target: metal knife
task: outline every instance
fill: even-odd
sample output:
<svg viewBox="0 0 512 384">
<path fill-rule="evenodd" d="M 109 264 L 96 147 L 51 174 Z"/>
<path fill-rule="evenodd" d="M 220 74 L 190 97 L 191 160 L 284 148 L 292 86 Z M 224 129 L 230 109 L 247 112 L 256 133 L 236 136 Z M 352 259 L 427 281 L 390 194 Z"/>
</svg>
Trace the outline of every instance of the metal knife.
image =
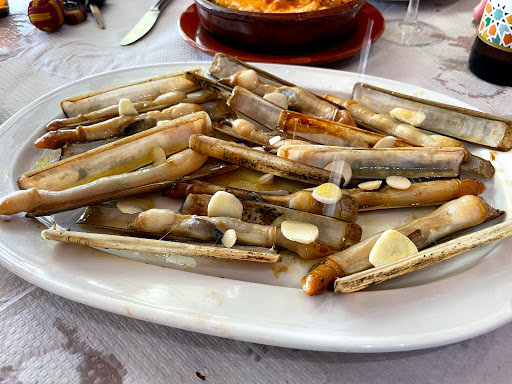
<svg viewBox="0 0 512 384">
<path fill-rule="evenodd" d="M 133 43 L 141 38 L 149 32 L 156 22 L 161 12 L 165 7 L 172 0 L 158 0 L 145 14 L 139 21 L 131 31 L 120 41 L 120 45 L 124 46 Z"/>
<path fill-rule="evenodd" d="M 98 5 L 102 4 L 105 1 L 94 1 L 86 0 L 85 3 L 85 10 L 89 9 L 93 15 L 94 18 L 100 27 L 101 29 L 105 29 L 106 27 L 103 17 Z"/>
</svg>

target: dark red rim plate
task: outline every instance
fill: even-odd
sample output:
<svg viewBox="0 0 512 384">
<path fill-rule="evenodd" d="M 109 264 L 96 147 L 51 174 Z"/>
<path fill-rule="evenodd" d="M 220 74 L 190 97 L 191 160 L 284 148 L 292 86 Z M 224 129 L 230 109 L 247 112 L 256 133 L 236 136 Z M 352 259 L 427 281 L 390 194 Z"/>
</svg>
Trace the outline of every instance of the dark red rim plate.
<svg viewBox="0 0 512 384">
<path fill-rule="evenodd" d="M 335 43 L 327 48 L 316 51 L 309 51 L 304 53 L 284 54 L 268 54 L 257 52 L 252 52 L 240 50 L 223 44 L 214 39 L 200 24 L 196 4 L 192 4 L 181 16 L 178 22 L 178 27 L 183 38 L 191 45 L 201 51 L 213 56 L 215 54 L 219 52 L 232 56 L 245 61 L 301 65 L 312 65 L 329 63 L 349 57 L 357 53 L 361 50 L 369 21 L 374 20 L 371 37 L 373 43 L 379 39 L 383 32 L 385 27 L 385 22 L 383 16 L 373 5 L 366 3 L 362 8 L 358 15 L 357 25 L 354 32 L 349 36 L 344 38 L 339 43 Z"/>
</svg>

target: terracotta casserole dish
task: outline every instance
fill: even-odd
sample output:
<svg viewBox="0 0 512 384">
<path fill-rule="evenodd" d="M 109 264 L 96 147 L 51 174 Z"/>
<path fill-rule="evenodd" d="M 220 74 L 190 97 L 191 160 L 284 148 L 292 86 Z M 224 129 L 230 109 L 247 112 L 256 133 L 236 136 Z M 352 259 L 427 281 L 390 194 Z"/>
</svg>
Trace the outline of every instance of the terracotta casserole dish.
<svg viewBox="0 0 512 384">
<path fill-rule="evenodd" d="M 339 40 L 345 36 L 348 38 L 352 30 L 356 25 L 357 15 L 367 0 L 356 0 L 326 9 L 308 12 L 294 13 L 270 13 L 241 11 L 221 6 L 206 0 L 194 0 L 197 5 L 198 13 L 201 24 L 206 31 L 219 41 L 246 50 L 262 50 L 273 51 L 277 53 L 293 50 L 297 48 L 323 48 L 333 41 Z"/>
</svg>

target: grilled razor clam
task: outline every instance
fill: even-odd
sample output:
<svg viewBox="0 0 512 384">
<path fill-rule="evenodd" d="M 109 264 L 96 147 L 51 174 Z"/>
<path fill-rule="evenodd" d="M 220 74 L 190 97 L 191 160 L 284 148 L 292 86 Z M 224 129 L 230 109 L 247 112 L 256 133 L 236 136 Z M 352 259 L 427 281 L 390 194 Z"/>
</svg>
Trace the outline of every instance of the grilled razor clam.
<svg viewBox="0 0 512 384">
<path fill-rule="evenodd" d="M 423 251 L 392 263 L 386 264 L 379 267 L 373 268 L 340 278 L 336 279 L 334 286 L 335 293 L 347 293 L 354 292 L 405 274 L 411 272 L 418 270 L 466 251 L 483 245 L 512 235 L 512 221 L 508 221 L 456 238 L 444 243 L 428 248 Z"/>
<path fill-rule="evenodd" d="M 353 100 L 348 100 L 337 96 L 323 95 L 326 98 L 346 108 L 350 111 L 353 117 L 360 126 L 381 133 L 385 133 L 394 136 L 414 145 L 426 147 L 458 147 L 456 146 L 465 147 L 459 141 L 445 136 L 429 134 L 411 125 L 396 122 L 391 116 L 381 114 L 377 114 L 359 105 Z M 473 155 L 466 149 L 465 164 L 461 167 L 466 171 L 478 176 L 489 179 L 494 176 L 495 170 L 490 161 L 481 158 Z"/>
<path fill-rule="evenodd" d="M 257 94 L 263 96 L 265 92 L 261 89 L 261 85 L 257 74 L 255 70 L 250 69 L 237 72 L 226 78 L 218 79 L 219 83 L 226 85 L 232 88 L 239 86 Z"/>
<path fill-rule="evenodd" d="M 356 200 L 347 194 L 343 194 L 340 200 L 334 205 L 334 209 L 326 209 L 325 204 L 321 203 L 312 197 L 311 192 L 302 190 L 288 195 L 278 195 L 261 192 L 256 192 L 235 188 L 201 182 L 185 183 L 181 182 L 172 184 L 167 190 L 163 192 L 163 195 L 170 198 L 183 198 L 190 194 L 203 194 L 212 195 L 219 191 L 225 191 L 230 193 L 241 199 L 246 200 L 277 205 L 311 213 L 329 216 L 348 222 L 356 222 L 358 210 Z"/>
<path fill-rule="evenodd" d="M 279 147 L 277 154 L 281 157 L 310 165 L 316 167 L 323 168 L 333 161 L 343 160 L 349 163 L 352 170 L 353 178 L 362 179 L 382 179 L 388 176 L 403 176 L 409 178 L 453 178 L 459 176 L 462 162 L 465 155 L 464 149 L 459 147 L 451 148 L 417 147 L 383 148 L 376 149 L 372 148 L 353 148 L 317 145 L 307 146 L 303 145 L 293 146 Z"/>
<path fill-rule="evenodd" d="M 140 115 L 120 116 L 95 124 L 82 126 L 81 125 L 74 129 L 57 130 L 48 132 L 44 135 L 35 141 L 35 147 L 40 148 L 57 149 L 68 143 L 74 143 L 101 140 L 122 135 L 128 135 L 143 131 L 153 127 L 160 121 L 167 120 L 172 120 L 196 112 L 205 111 L 202 107 L 196 104 L 190 103 L 181 103 L 159 111 L 151 111 Z"/>
<path fill-rule="evenodd" d="M 319 231 L 318 241 L 334 250 L 342 250 L 360 241 L 362 230 L 358 224 L 345 222 L 340 220 L 320 215 L 305 212 L 276 205 L 265 203 L 246 200 L 242 199 L 243 213 L 242 220 L 247 222 L 265 225 L 275 225 L 280 226 L 283 221 L 296 221 L 308 223 L 315 225 Z M 200 194 L 189 194 L 186 199 L 180 211 L 187 214 L 205 215 L 212 195 Z M 315 258 L 320 256 L 315 256 L 308 253 L 307 244 L 302 252 L 297 252 L 302 258 Z"/>
<path fill-rule="evenodd" d="M 237 140 L 235 141 L 240 141 L 246 143 L 252 144 L 254 146 L 258 146 L 262 147 L 264 146 L 268 146 L 268 140 L 266 137 L 258 135 L 252 135 L 252 137 L 245 136 L 235 131 L 232 126 L 226 122 L 220 123 L 213 123 L 213 128 L 215 131 L 227 136 L 229 138 L 233 138 Z M 271 134 L 270 137 L 275 137 L 275 134 Z M 248 131 L 244 131 L 245 134 Z M 222 138 L 223 136 L 218 137 Z"/>
<path fill-rule="evenodd" d="M 233 88 L 238 86 L 248 90 L 276 104 L 286 108 L 288 104 L 287 98 L 279 92 L 279 87 L 275 85 L 261 82 L 256 71 L 252 69 L 247 69 L 236 73 L 226 78 L 219 79 L 218 82 Z M 268 99 L 264 96 L 272 94 Z M 276 100 L 276 94 L 279 94 L 278 99 Z M 275 102 L 275 101 L 280 100 L 280 102 Z"/>
<path fill-rule="evenodd" d="M 410 96 L 376 87 L 368 84 L 358 83 L 354 85 L 352 98 L 362 106 L 376 113 L 387 114 L 396 107 L 400 107 L 424 113 L 425 119 L 420 127 L 424 129 L 476 144 L 504 151 L 510 150 L 512 145 L 512 121 L 488 114 L 472 110 Z"/>
<path fill-rule="evenodd" d="M 160 255 L 167 255 L 171 254 L 194 257 L 198 256 L 212 258 L 274 263 L 281 261 L 281 255 L 270 252 L 259 252 L 253 249 L 228 248 L 198 244 L 191 244 L 179 242 L 166 241 L 151 239 L 142 239 L 138 237 L 123 236 L 93 233 L 86 233 L 71 231 L 66 231 L 50 229 L 41 232 L 43 240 L 51 240 L 74 244 L 85 245 L 92 247 L 133 251 L 142 253 L 142 255 L 133 256 L 128 258 L 138 261 L 159 265 L 163 264 L 156 258 L 159 256 L 144 256 L 145 253 Z"/>
<path fill-rule="evenodd" d="M 237 73 L 247 70 L 253 70 L 258 76 L 260 83 L 278 86 L 293 86 L 293 84 L 283 79 L 277 77 L 256 67 L 250 65 L 240 60 L 222 53 L 217 53 L 212 60 L 208 73 L 215 78 L 220 79 L 229 77 Z"/>
<path fill-rule="evenodd" d="M 215 81 L 203 76 L 199 73 L 194 71 L 186 71 L 185 75 L 187 79 L 195 84 L 202 89 L 215 94 L 220 97 L 226 99 L 229 97 L 233 88 L 224 84 Z"/>
<path fill-rule="evenodd" d="M 253 149 L 231 142 L 226 141 L 203 135 L 195 134 L 190 137 L 189 144 L 190 148 L 199 153 L 243 167 L 278 176 L 311 184 L 317 185 L 325 183 L 329 181 L 331 176 L 331 172 L 324 169 L 317 168 L 300 162 L 287 159 L 278 156 Z M 343 184 L 343 176 L 339 175 L 340 179 Z"/>
<path fill-rule="evenodd" d="M 216 100 L 201 104 L 204 109 L 209 115 L 212 121 L 217 123 L 227 119 L 236 118 L 235 112 L 226 104 L 226 100 L 221 98 L 217 98 Z"/>
<path fill-rule="evenodd" d="M 160 76 L 116 87 L 111 88 L 79 95 L 66 99 L 61 102 L 61 107 L 64 113 L 68 117 L 77 116 L 118 104 L 119 100 L 123 98 L 131 99 L 132 103 L 143 101 L 153 100 L 163 94 L 173 91 L 180 91 L 186 93 L 190 93 L 196 91 L 199 87 L 194 83 L 187 79 L 184 72 Z M 198 69 L 193 71 L 197 73 L 203 73 Z"/>
<path fill-rule="evenodd" d="M 242 244 L 270 247 L 274 245 L 276 241 L 276 227 L 271 225 L 264 225 L 248 223 L 236 218 L 226 217 L 213 217 L 193 215 L 186 215 L 180 214 L 168 209 L 151 209 L 141 212 L 128 226 L 144 232 L 170 234 L 174 236 L 184 237 L 215 242 L 219 242 L 224 234 L 229 229 L 235 229 L 237 236 L 237 243 Z"/>
<path fill-rule="evenodd" d="M 73 157 L 53 163 L 41 168 L 25 173 L 18 178 L 18 186 L 22 189 L 33 188 L 51 190 L 61 190 L 90 182 L 101 177 L 128 172 L 153 162 L 152 148 L 157 147 L 162 148 L 166 156 L 179 151 L 187 147 L 190 136 L 196 133 L 213 134 L 209 117 L 205 112 L 197 112 L 197 113 L 173 120 L 167 123 L 105 145 Z"/>
<path fill-rule="evenodd" d="M 478 195 L 484 192 L 486 188 L 485 184 L 476 179 L 469 178 L 462 180 L 456 179 L 442 180 L 414 183 L 407 189 L 403 190 L 395 189 L 387 186 L 377 191 L 366 191 L 359 189 L 352 189 L 346 190 L 350 196 L 354 198 L 357 202 L 359 210 L 370 210 L 394 208 L 433 205 L 441 205 L 448 201 L 458 198 L 465 195 Z"/>
<path fill-rule="evenodd" d="M 74 209 L 118 198 L 136 195 L 162 189 L 172 181 L 199 169 L 207 161 L 207 156 L 198 154 L 188 149 L 169 157 L 163 164 L 156 166 L 118 175 L 103 177 L 89 183 L 58 191 L 45 190 L 33 188 L 14 192 L 0 199 L 0 214 L 9 215 L 27 211 L 28 216 L 41 216 Z"/>
<path fill-rule="evenodd" d="M 114 118 L 119 116 L 119 105 L 116 104 L 94 111 L 88 113 L 62 119 L 56 119 L 47 124 L 46 131 L 51 131 L 59 129 L 74 128 L 80 125 L 86 125 L 95 124 L 108 119 Z M 186 93 L 179 91 L 173 91 L 165 94 L 161 95 L 152 101 L 144 101 L 133 103 L 132 104 L 139 114 L 151 111 L 152 110 L 161 110 L 186 100 L 188 102 L 203 101 L 212 98 L 212 94 L 207 92 L 203 95 L 196 97 L 188 98 Z"/>
<path fill-rule="evenodd" d="M 220 242 L 225 232 L 229 229 L 234 229 L 236 233 L 236 243 L 241 244 L 254 245 L 266 247 L 275 245 L 303 255 L 308 259 L 314 259 L 326 256 L 336 252 L 318 241 L 306 245 L 286 240 L 275 225 L 264 225 L 245 222 L 239 219 L 227 217 L 212 217 L 195 215 L 182 215 L 167 209 L 151 209 L 141 213 L 129 224 L 129 228 L 151 233 L 158 233 L 173 236 L 191 238 L 206 241 Z"/>
<path fill-rule="evenodd" d="M 125 174 L 111 176 L 100 179 L 88 184 L 67 189 L 63 191 L 25 190 L 12 193 L 0 200 L 0 212 L 5 212 L 9 210 L 14 213 L 27 212 L 27 216 L 34 217 L 48 215 L 101 203 L 115 199 L 137 196 L 165 189 L 171 184 L 176 182 L 193 180 L 220 175 L 224 173 L 232 172 L 236 166 L 207 161 L 204 165 L 195 170 L 202 160 L 200 155 L 185 150 L 168 158 L 165 163 L 150 169 L 144 169 Z M 26 211 L 32 207 L 33 211 Z"/>
<path fill-rule="evenodd" d="M 368 148 L 373 147 L 377 142 L 386 136 L 348 125 L 314 117 L 296 112 L 286 110 L 281 112 L 278 125 L 278 130 L 290 135 L 297 136 L 317 143 L 336 146 Z M 398 140 L 395 143 L 395 147 L 410 146 L 408 143 Z"/>
<path fill-rule="evenodd" d="M 107 204 L 89 206 L 77 223 L 82 225 L 86 225 L 94 229 L 106 230 L 124 234 L 142 236 L 142 231 L 130 224 L 135 220 L 139 213 L 130 214 L 122 212 L 113 205 Z M 203 236 L 202 241 L 214 241 L 220 244 L 220 239 L 226 231 L 223 227 L 224 232 L 214 228 L 211 233 L 207 232 L 211 224 L 210 217 L 205 221 L 195 216 L 198 220 L 201 227 L 199 230 L 191 226 L 189 230 L 196 231 L 195 240 Z M 143 236 L 148 237 L 157 237 L 161 239 L 187 241 L 189 244 L 188 229 L 184 235 L 177 231 L 160 232 L 156 233 L 148 229 L 144 231 Z M 326 256 L 329 248 L 318 243 L 314 243 L 310 245 L 315 253 L 310 252 L 310 254 L 320 257 Z M 293 250 L 298 244 L 299 248 L 301 244 L 288 241 L 288 246 L 283 248 Z M 185 226 L 186 222 L 193 222 L 193 216 L 185 216 L 181 215 L 181 217 L 189 217 L 178 229 Z M 168 215 L 171 216 L 173 214 L 165 211 L 159 216 L 164 218 Z M 279 230 L 276 228 L 276 237 L 282 237 Z M 246 231 L 248 227 L 245 222 L 242 226 Z M 256 226 L 256 228 L 260 229 L 266 226 Z M 219 221 L 216 222 L 221 226 L 224 224 Z M 214 235 L 218 235 L 218 239 L 214 239 Z M 283 242 L 287 239 L 280 239 L 279 241 Z M 160 231 L 163 228 L 155 228 Z M 151 214 L 159 215 L 157 212 Z M 163 225 L 167 224 L 164 220 Z M 268 248 L 264 251 L 269 252 Z M 329 254 L 334 252 L 332 250 Z"/>
<path fill-rule="evenodd" d="M 399 123 L 390 116 L 381 114 L 377 114 L 361 106 L 356 101 L 344 99 L 340 97 L 335 97 L 337 102 L 351 112 L 353 118 L 362 126 L 378 132 L 394 136 L 414 145 L 425 147 L 463 147 L 462 143 L 454 139 L 440 135 L 431 135 L 423 132 L 417 128 L 409 124 Z M 323 96 L 328 98 L 328 95 Z"/>
<path fill-rule="evenodd" d="M 275 131 L 279 121 L 279 117 L 283 109 L 275 104 L 268 101 L 242 87 L 236 86 L 233 90 L 227 102 L 228 105 L 239 114 L 246 116 L 272 131 Z"/>
<path fill-rule="evenodd" d="M 259 85 L 254 91 L 260 95 L 264 93 L 278 92 L 283 94 L 288 98 L 288 102 L 292 109 L 304 113 L 334 121 L 341 122 L 352 126 L 356 126 L 353 120 L 348 112 L 330 104 L 329 100 L 323 98 L 313 94 L 287 81 L 237 59 L 221 53 L 217 53 L 214 57 L 208 72 L 218 80 L 232 76 L 248 70 L 256 73 L 258 77 Z M 233 82 L 232 85 L 239 85 Z"/>
<path fill-rule="evenodd" d="M 59 159 L 61 160 L 78 155 L 93 149 L 112 142 L 118 140 L 115 138 L 111 138 L 92 142 L 78 143 L 71 144 L 65 145 L 60 148 L 61 153 Z"/>
<path fill-rule="evenodd" d="M 274 132 L 270 132 L 264 131 L 258 128 L 250 122 L 244 119 L 237 119 L 231 122 L 231 126 L 232 130 L 242 137 L 253 141 L 265 146 L 271 145 L 271 142 L 276 139 L 279 141 L 283 138 L 281 135 L 278 135 Z"/>
<path fill-rule="evenodd" d="M 277 153 L 277 150 L 281 147 L 288 146 L 292 146 L 297 145 L 295 146 L 304 145 L 314 145 L 314 143 L 308 141 L 295 139 L 282 139 L 276 143 L 265 147 L 266 150 L 272 153 Z"/>
<path fill-rule="evenodd" d="M 345 109 L 342 109 L 330 103 L 299 87 L 282 86 L 276 89 L 276 91 L 286 96 L 288 100 L 289 109 L 324 119 L 349 125 L 355 127 L 356 125 L 349 111 Z"/>
<path fill-rule="evenodd" d="M 446 203 L 431 213 L 395 229 L 407 236 L 415 243 L 416 247 L 420 250 L 452 234 L 477 225 L 497 216 L 502 213 L 491 207 L 478 197 L 470 195 L 466 195 Z M 327 288 L 336 278 L 362 271 L 372 267 L 369 261 L 369 253 L 382 233 L 378 233 L 345 250 L 327 257 L 324 262 L 302 278 L 303 291 L 309 295 L 315 295 L 324 292 Z"/>
</svg>

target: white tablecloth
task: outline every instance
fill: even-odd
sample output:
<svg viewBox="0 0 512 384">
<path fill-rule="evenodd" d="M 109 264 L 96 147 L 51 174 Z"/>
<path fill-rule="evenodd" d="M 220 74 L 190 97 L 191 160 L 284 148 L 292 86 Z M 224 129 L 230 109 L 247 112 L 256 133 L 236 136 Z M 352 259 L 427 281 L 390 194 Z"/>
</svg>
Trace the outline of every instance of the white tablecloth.
<svg viewBox="0 0 512 384">
<path fill-rule="evenodd" d="M 28 283 L 0 266 L 0 383 L 201 383 L 332 383 L 510 383 L 512 344 L 512 323 L 476 338 L 453 345 L 420 351 L 376 354 L 350 354 L 303 351 L 247 343 L 179 330 L 105 312 L 54 295 Z M 87 21 L 75 26 L 64 25 L 57 33 L 45 33 L 33 27 L 27 17 L 28 1 L 10 0 L 11 16 L 0 20 L 0 124 L 23 107 L 40 96 L 75 79 L 102 72 L 131 66 L 171 62 L 207 61 L 211 58 L 189 46 L 181 37 L 176 26 L 180 14 L 191 4 L 191 0 L 176 0 L 168 6 L 149 35 L 134 45 L 122 47 L 117 44 L 154 1 L 148 0 L 133 1 L 109 0 L 103 8 L 107 29 L 101 31 L 90 15 Z M 447 39 L 440 44 L 422 48 L 403 48 L 380 40 L 372 46 L 366 69 L 367 74 L 401 81 L 449 95 L 487 112 L 512 118 L 512 88 L 493 85 L 480 80 L 468 71 L 467 61 L 475 30 L 471 13 L 476 0 L 450 0 L 439 2 L 424 0 L 420 6 L 420 18 L 435 24 L 447 33 Z M 388 19 L 401 17 L 405 14 L 406 2 L 373 2 Z M 324 66 L 329 68 L 358 72 L 359 55 Z"/>
</svg>

